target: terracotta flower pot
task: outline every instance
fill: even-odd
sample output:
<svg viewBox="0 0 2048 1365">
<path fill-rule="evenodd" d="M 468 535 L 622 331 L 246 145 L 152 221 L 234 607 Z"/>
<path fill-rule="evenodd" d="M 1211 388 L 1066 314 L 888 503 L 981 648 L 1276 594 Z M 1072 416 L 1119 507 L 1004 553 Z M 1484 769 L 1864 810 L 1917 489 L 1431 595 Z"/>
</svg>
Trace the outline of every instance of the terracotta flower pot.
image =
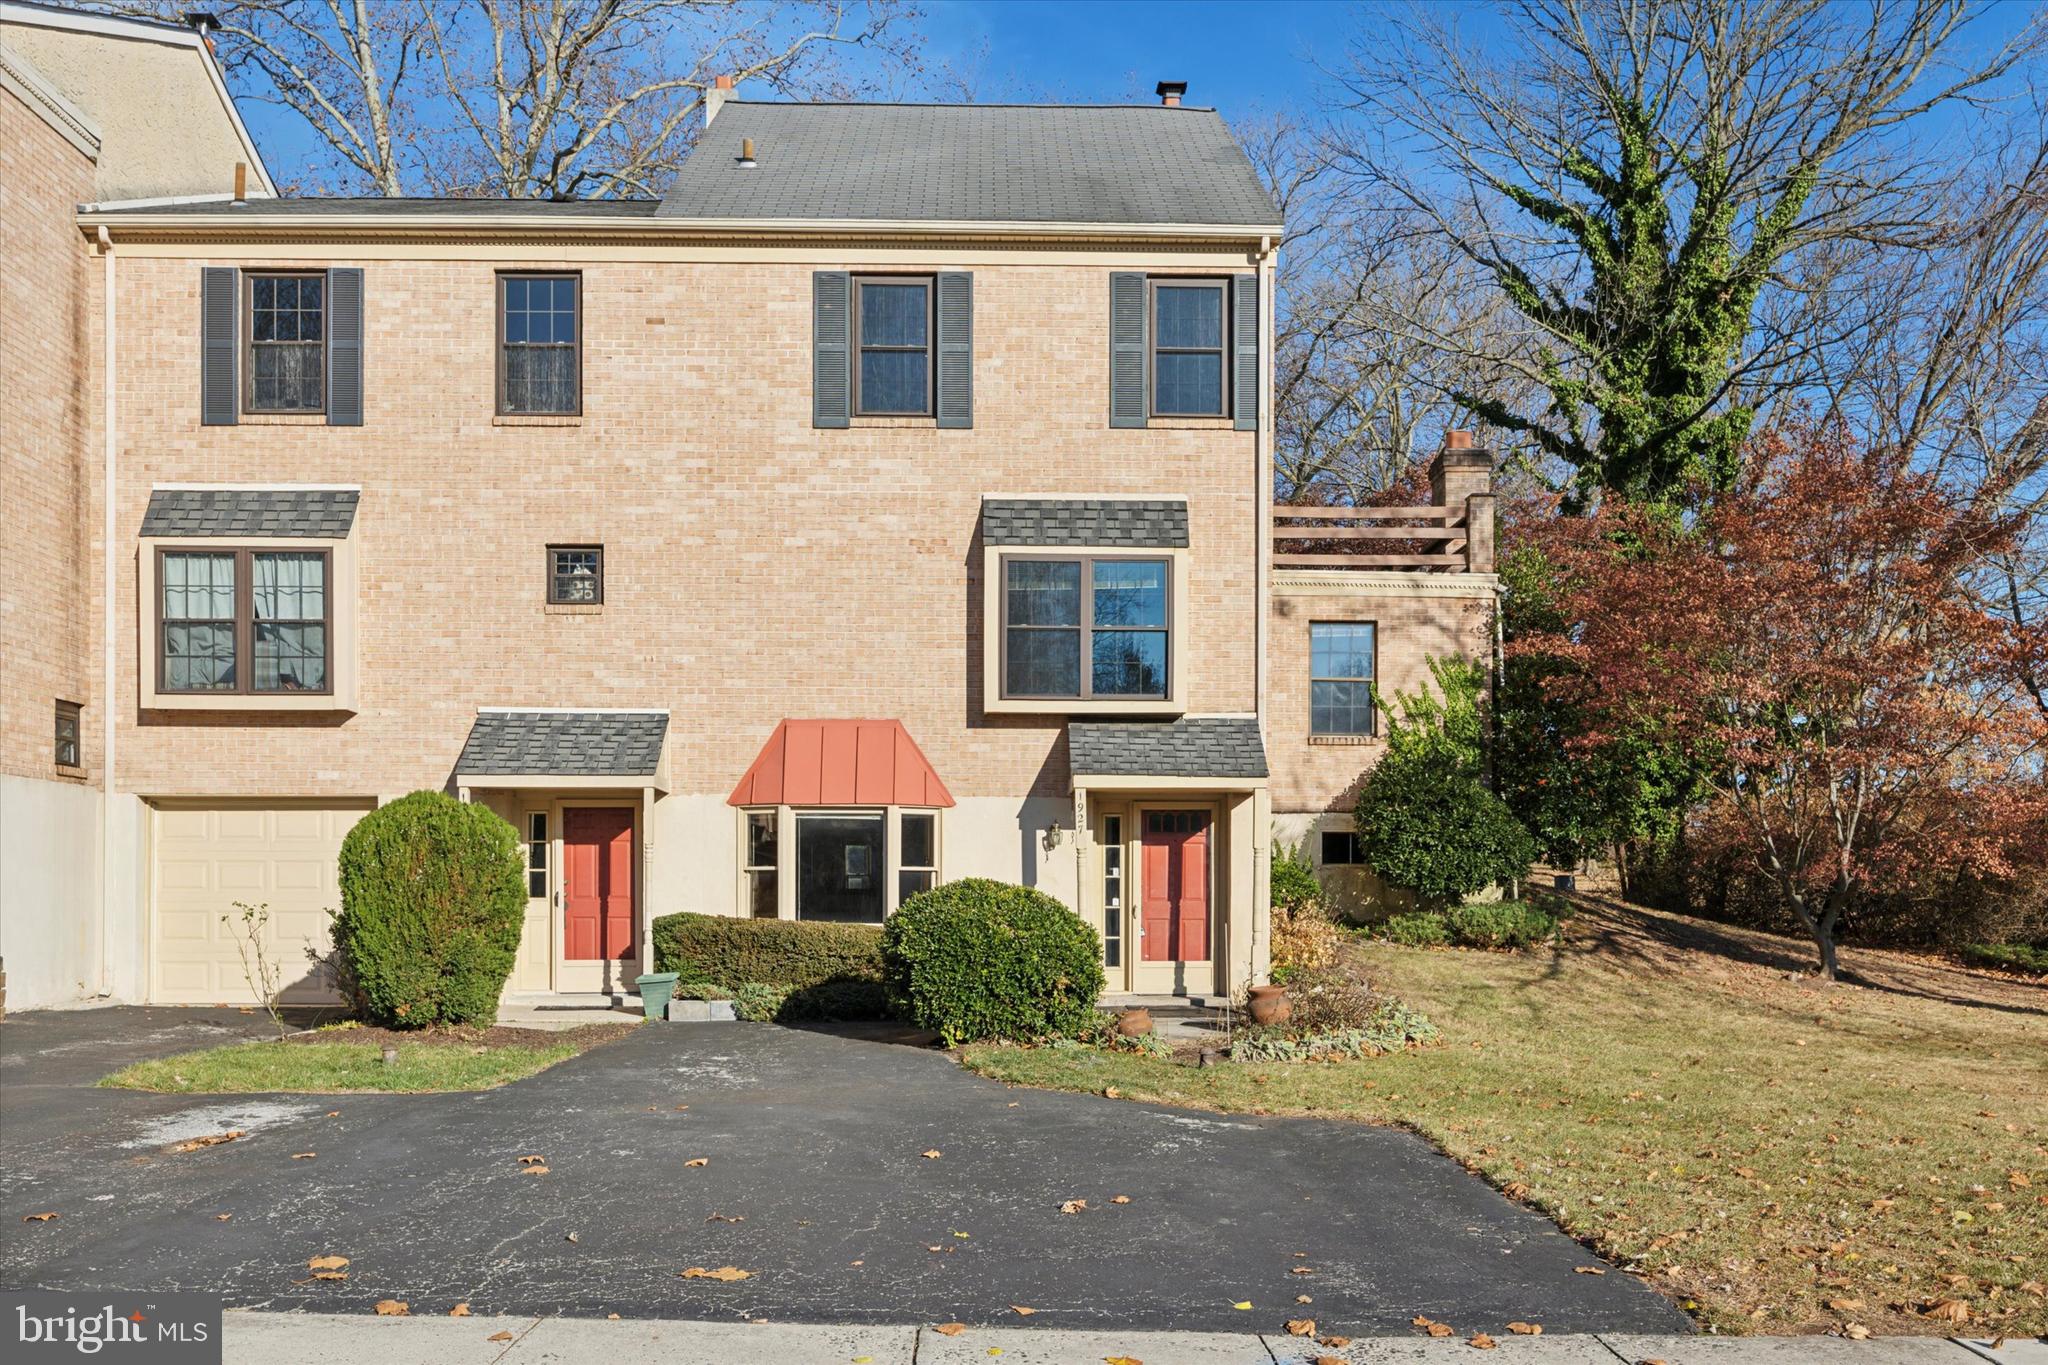
<svg viewBox="0 0 2048 1365">
<path fill-rule="evenodd" d="M 1148 1008 L 1140 1007 L 1122 1011 L 1117 1017 L 1114 1030 L 1118 1036 L 1131 1037 L 1150 1034 L 1153 1029 L 1153 1020 Z"/>
<path fill-rule="evenodd" d="M 1254 1023 L 1261 1026 L 1268 1026 L 1283 1023 L 1291 1016 L 1292 1010 L 1286 987 L 1279 985 L 1265 985 L 1250 987 L 1248 1009 Z"/>
</svg>

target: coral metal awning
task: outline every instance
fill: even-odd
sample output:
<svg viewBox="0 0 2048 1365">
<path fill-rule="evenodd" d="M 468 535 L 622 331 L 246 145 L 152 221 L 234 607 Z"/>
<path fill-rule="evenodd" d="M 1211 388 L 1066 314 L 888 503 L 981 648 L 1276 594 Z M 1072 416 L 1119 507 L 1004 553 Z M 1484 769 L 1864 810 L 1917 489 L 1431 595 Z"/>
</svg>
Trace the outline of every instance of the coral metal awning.
<svg viewBox="0 0 2048 1365">
<path fill-rule="evenodd" d="M 952 807 L 955 800 L 900 721 L 879 719 L 843 720 L 785 720 L 779 724 L 729 798 L 729 805 L 836 805 Z"/>
</svg>

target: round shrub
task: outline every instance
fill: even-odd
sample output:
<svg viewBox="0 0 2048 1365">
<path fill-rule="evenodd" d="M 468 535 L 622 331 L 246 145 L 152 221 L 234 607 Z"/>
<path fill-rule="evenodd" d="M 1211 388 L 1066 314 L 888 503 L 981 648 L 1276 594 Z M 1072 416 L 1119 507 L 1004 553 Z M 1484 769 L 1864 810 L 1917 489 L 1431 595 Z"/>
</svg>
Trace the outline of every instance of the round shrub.
<svg viewBox="0 0 2048 1365">
<path fill-rule="evenodd" d="M 1434 947 L 1447 946 L 1451 940 L 1451 934 L 1444 915 L 1430 910 L 1392 914 L 1377 927 L 1376 934 L 1388 941 L 1408 947 Z"/>
<path fill-rule="evenodd" d="M 519 943 L 526 902 L 525 881 L 517 831 L 485 806 L 462 803 L 444 793 L 420 791 L 368 813 L 344 838 L 338 864 L 342 907 L 333 924 L 334 944 L 366 1014 L 376 1023 L 399 1027 L 492 1022 Z"/>
<path fill-rule="evenodd" d="M 1525 879 L 1537 852 L 1534 840 L 1501 800 L 1472 776 L 1448 768 L 1427 748 L 1406 752 L 1391 749 L 1367 775 L 1354 813 L 1360 854 L 1383 881 L 1413 890 L 1426 908 L 1448 905 L 1493 885 Z"/>
<path fill-rule="evenodd" d="M 1451 909 L 1444 917 L 1452 939 L 1460 946 L 1473 948 L 1518 950 L 1555 939 L 1558 933 L 1558 921 L 1546 912 L 1521 902 L 1473 902 Z"/>
<path fill-rule="evenodd" d="M 1077 1033 L 1089 1025 L 1104 984 L 1100 943 L 1094 930 L 1058 900 L 1034 889 L 978 877 L 945 884 L 908 899 L 889 920 L 882 935 L 886 982 L 913 1022 L 936 1031 L 948 1045 L 986 1039 L 1030 1040 Z"/>
</svg>

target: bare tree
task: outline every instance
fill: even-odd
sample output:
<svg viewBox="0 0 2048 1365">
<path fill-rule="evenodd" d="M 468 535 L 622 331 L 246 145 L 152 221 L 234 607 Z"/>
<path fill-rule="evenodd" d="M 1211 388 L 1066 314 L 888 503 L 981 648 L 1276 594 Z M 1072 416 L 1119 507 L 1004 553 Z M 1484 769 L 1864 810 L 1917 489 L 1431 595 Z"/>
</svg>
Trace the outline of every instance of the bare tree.
<svg viewBox="0 0 2048 1365">
<path fill-rule="evenodd" d="M 1574 470 L 1581 500 L 1607 488 L 1659 499 L 1699 475 L 1725 487 L 1735 478 L 1758 390 L 1786 371 L 1788 352 L 1773 331 L 1755 326 L 1785 261 L 1835 245 L 1924 246 L 1932 210 L 1959 179 L 1955 166 L 1931 150 L 1928 113 L 1981 98 L 2041 50 L 2048 31 L 2037 17 L 2012 38 L 1973 49 L 1982 5 L 1963 0 L 1867 0 L 1853 7 L 1824 0 L 1501 0 L 1505 37 L 1479 48 L 1459 36 L 1459 11 L 1438 7 L 1387 16 L 1355 44 L 1340 78 L 1350 119 L 1332 150 L 1339 171 L 1363 199 L 1393 195 L 1485 275 L 1542 336 L 1540 400 L 1522 405 L 1466 390 L 1459 397 L 1497 426 L 1518 431 Z"/>
<path fill-rule="evenodd" d="M 443 195 L 559 198 L 655 195 L 694 143 L 707 94 L 720 74 L 784 95 L 850 97 L 862 92 L 867 78 L 916 70 L 916 11 L 900 0 L 229 0 L 213 7 L 220 23 L 215 47 L 239 96 L 280 104 L 298 114 L 332 154 L 332 164 L 312 177 L 319 186 L 394 196 L 422 190 Z M 109 0 L 113 11 L 174 18 L 185 0 Z"/>
</svg>

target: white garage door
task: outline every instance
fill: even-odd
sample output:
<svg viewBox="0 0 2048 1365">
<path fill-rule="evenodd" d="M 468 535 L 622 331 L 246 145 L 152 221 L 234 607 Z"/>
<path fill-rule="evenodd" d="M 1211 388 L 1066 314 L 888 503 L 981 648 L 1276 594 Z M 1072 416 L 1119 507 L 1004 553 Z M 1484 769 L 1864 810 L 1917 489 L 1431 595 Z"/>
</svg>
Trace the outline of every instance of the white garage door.
<svg viewBox="0 0 2048 1365">
<path fill-rule="evenodd" d="M 298 1003 L 333 1000 L 333 991 L 308 959 L 308 949 L 324 955 L 329 948 L 327 910 L 339 907 L 335 861 L 343 837 L 373 802 L 345 803 L 277 803 L 163 804 L 154 814 L 154 910 L 151 935 L 151 1001 L 164 1004 L 257 1003 L 236 944 L 241 921 L 235 902 L 268 907 L 267 952 L 278 966 L 285 999 Z"/>
</svg>

